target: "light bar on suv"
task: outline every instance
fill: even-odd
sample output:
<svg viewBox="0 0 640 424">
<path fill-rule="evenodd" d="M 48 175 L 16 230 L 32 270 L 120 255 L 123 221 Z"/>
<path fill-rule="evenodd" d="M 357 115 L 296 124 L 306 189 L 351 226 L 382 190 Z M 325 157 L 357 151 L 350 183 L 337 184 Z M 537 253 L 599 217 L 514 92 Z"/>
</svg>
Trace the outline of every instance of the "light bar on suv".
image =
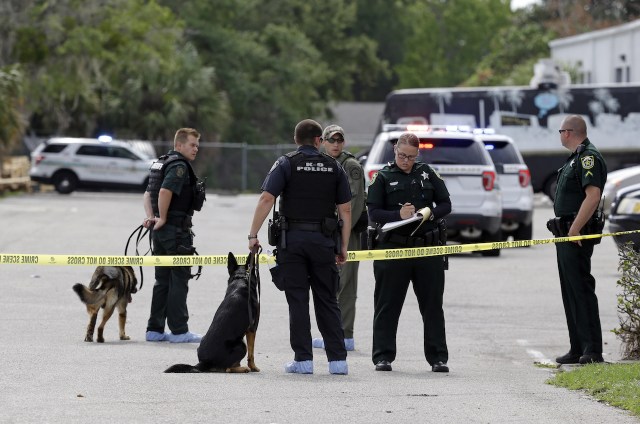
<svg viewBox="0 0 640 424">
<path fill-rule="evenodd" d="M 383 132 L 401 131 L 418 132 L 455 132 L 462 133 L 485 134 L 495 134 L 495 130 L 491 128 L 473 128 L 468 125 L 434 125 L 412 124 L 384 124 L 382 128 Z"/>
</svg>

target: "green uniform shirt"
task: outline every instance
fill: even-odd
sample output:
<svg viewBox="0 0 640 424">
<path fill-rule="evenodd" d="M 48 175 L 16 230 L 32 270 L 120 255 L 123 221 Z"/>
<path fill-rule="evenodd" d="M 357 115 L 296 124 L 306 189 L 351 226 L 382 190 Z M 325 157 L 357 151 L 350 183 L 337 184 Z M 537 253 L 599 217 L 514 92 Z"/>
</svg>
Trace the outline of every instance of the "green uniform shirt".
<svg viewBox="0 0 640 424">
<path fill-rule="evenodd" d="M 351 153 L 343 151 L 336 159 L 343 167 L 348 178 L 352 197 L 351 204 L 351 214 L 352 228 L 357 222 L 362 213 L 365 209 L 366 201 L 364 174 L 362 167 L 355 157 Z"/>
<path fill-rule="evenodd" d="M 180 159 L 169 164 L 165 172 L 165 175 L 161 187 L 169 190 L 176 196 L 180 194 L 185 184 L 189 182 L 189 172 L 186 163 Z M 169 154 L 175 154 L 175 151 L 170 151 Z"/>
<path fill-rule="evenodd" d="M 435 170 L 425 163 L 416 162 L 410 173 L 406 173 L 400 169 L 393 163 L 382 168 L 374 177 L 368 188 L 367 203 L 391 211 L 399 211 L 404 203 L 411 203 L 418 210 L 427 206 L 431 208 L 436 204 L 450 197 L 449 193 L 443 180 Z M 393 231 L 403 235 L 409 235 L 419 224 L 415 223 L 401 227 Z M 436 221 L 427 221 L 420 227 L 426 230 L 434 229 L 437 225 Z"/>
<path fill-rule="evenodd" d="M 560 170 L 558 174 L 554 205 L 554 211 L 556 216 L 571 216 L 577 213 L 586 196 L 585 191 L 586 186 L 591 185 L 603 189 L 607 178 L 607 169 L 606 164 L 600 153 L 592 143 L 586 138 L 578 149 L 568 158 L 566 162 Z"/>
</svg>

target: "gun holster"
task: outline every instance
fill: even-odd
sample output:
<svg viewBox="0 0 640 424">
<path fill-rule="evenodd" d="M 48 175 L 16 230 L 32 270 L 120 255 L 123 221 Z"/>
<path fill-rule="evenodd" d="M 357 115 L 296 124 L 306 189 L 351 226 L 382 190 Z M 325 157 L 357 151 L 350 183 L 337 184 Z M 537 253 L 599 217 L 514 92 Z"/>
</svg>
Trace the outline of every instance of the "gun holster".
<svg viewBox="0 0 640 424">
<path fill-rule="evenodd" d="M 336 254 L 341 254 L 342 246 L 342 232 L 343 222 L 341 219 L 327 218 L 323 218 L 321 222 L 321 230 L 324 236 L 332 238 L 335 244 L 335 248 L 334 250 Z"/>
<path fill-rule="evenodd" d="M 446 246 L 447 242 L 447 227 L 445 219 L 439 219 L 437 223 L 439 241 L 439 245 Z M 444 270 L 449 270 L 449 264 L 448 255 L 443 255 L 444 266 Z"/>
<path fill-rule="evenodd" d="M 367 249 L 369 250 L 373 250 L 376 248 L 377 244 L 377 236 L 378 232 L 376 227 L 368 226 L 366 231 L 367 237 Z"/>
<path fill-rule="evenodd" d="M 269 245 L 278 247 L 281 235 L 281 226 L 282 222 L 280 218 L 279 212 L 274 211 L 273 216 L 268 222 L 268 241 Z"/>
</svg>

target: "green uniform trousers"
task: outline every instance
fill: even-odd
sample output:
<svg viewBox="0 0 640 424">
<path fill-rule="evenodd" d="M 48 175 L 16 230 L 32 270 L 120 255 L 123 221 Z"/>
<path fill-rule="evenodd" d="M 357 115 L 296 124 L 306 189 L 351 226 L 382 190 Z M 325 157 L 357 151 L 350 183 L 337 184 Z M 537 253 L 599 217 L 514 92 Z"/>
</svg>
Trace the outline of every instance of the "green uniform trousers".
<svg viewBox="0 0 640 424">
<path fill-rule="evenodd" d="M 582 239 L 582 247 L 572 242 L 556 243 L 557 259 L 562 297 L 570 339 L 570 351 L 575 354 L 602 354 L 602 335 L 599 314 L 598 302 L 595 292 L 595 280 L 591 273 L 591 258 L 594 248 L 594 243 Z"/>
<path fill-rule="evenodd" d="M 431 366 L 439 361 L 447 363 L 448 359 L 443 308 L 443 297 L 445 281 L 444 270 L 444 258 L 440 256 L 418 258 L 380 261 L 374 261 L 374 274 L 375 278 L 373 336 L 373 345 L 372 358 L 374 365 L 383 359 L 392 363 L 396 356 L 396 336 L 399 319 L 410 281 L 413 283 L 413 289 L 417 299 L 423 323 L 424 341 L 424 353 L 427 361 Z M 401 246 L 386 243 L 378 246 L 377 249 L 396 248 Z"/>
<path fill-rule="evenodd" d="M 171 332 L 175 334 L 182 334 L 188 332 L 188 320 L 189 316 L 187 305 L 188 283 L 191 277 L 190 267 L 170 267 L 162 266 L 155 268 L 155 283 L 153 288 L 150 317 L 148 321 L 147 331 L 164 332 L 165 320 Z M 152 232 L 154 255 L 178 255 L 177 247 L 181 245 L 189 248 L 193 245 L 192 236 L 189 230 L 184 230 L 170 224 L 165 224 L 160 230 Z"/>
<path fill-rule="evenodd" d="M 345 338 L 354 338 L 354 326 L 356 310 L 357 289 L 358 279 L 359 261 L 351 261 L 345 263 L 340 270 L 340 282 L 338 296 L 339 305 L 341 312 L 342 324 Z M 351 232 L 348 247 L 348 251 L 361 250 L 360 233 Z"/>
</svg>

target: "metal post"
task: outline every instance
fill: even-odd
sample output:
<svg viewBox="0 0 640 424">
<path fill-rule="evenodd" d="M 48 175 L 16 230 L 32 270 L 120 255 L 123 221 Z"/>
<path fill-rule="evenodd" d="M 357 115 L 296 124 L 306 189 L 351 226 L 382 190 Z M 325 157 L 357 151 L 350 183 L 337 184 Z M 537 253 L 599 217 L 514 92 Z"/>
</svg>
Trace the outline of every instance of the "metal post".
<svg viewBox="0 0 640 424">
<path fill-rule="evenodd" d="M 242 150 L 242 175 L 241 188 L 241 192 L 245 192 L 247 190 L 248 182 L 248 146 L 246 142 L 241 142 Z"/>
</svg>

